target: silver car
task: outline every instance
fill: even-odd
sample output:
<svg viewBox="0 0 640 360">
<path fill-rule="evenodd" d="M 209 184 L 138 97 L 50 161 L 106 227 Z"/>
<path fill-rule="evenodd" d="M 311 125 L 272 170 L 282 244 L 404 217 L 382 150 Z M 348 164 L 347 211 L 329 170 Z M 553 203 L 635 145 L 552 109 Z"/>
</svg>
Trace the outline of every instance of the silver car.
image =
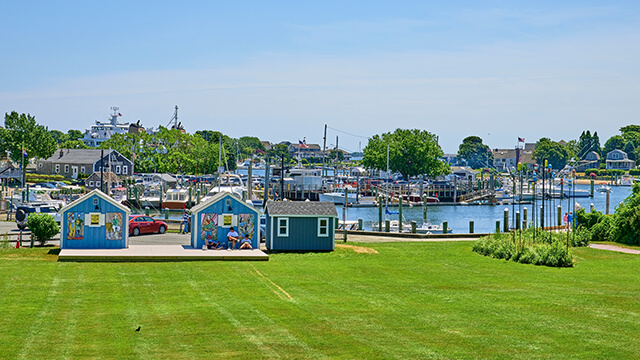
<svg viewBox="0 0 640 360">
<path fill-rule="evenodd" d="M 56 222 L 60 224 L 61 220 L 60 216 L 57 210 L 54 206 L 46 204 L 33 204 L 29 205 L 23 205 L 18 207 L 16 211 L 15 217 L 16 223 L 19 229 L 23 230 L 27 228 L 27 219 L 29 214 L 34 213 L 44 213 L 48 214 L 53 217 Z"/>
</svg>

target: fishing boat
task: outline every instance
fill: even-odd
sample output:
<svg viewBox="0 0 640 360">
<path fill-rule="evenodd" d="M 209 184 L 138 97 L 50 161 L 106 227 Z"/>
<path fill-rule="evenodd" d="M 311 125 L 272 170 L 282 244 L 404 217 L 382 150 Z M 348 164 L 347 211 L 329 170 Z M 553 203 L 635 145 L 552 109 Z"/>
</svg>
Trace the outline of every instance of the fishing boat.
<svg viewBox="0 0 640 360">
<path fill-rule="evenodd" d="M 163 202 L 162 207 L 166 209 L 176 210 L 180 210 L 184 209 L 188 207 L 189 197 L 189 190 L 185 188 L 179 188 L 177 189 L 168 189 L 165 194 Z"/>
</svg>

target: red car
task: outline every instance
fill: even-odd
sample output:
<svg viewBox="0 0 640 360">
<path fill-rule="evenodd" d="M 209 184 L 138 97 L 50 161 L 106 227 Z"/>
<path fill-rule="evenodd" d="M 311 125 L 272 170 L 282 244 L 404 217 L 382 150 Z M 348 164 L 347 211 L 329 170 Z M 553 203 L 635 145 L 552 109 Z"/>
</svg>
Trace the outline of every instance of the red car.
<svg viewBox="0 0 640 360">
<path fill-rule="evenodd" d="M 165 222 L 151 218 L 150 216 L 142 215 L 135 215 L 129 217 L 129 231 L 130 235 L 136 236 L 145 233 L 157 233 L 162 234 L 166 232 L 167 226 Z"/>
</svg>

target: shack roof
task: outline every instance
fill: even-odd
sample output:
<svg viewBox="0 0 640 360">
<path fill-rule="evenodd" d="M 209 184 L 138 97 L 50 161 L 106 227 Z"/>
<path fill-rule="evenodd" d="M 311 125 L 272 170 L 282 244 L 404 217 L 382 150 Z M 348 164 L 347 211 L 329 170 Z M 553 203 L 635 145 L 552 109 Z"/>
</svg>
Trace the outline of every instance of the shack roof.
<svg viewBox="0 0 640 360">
<path fill-rule="evenodd" d="M 268 201 L 265 208 L 267 213 L 271 215 L 307 216 L 326 216 L 337 217 L 337 213 L 335 205 L 333 202 L 314 202 L 306 201 L 302 202 L 286 201 Z"/>
</svg>

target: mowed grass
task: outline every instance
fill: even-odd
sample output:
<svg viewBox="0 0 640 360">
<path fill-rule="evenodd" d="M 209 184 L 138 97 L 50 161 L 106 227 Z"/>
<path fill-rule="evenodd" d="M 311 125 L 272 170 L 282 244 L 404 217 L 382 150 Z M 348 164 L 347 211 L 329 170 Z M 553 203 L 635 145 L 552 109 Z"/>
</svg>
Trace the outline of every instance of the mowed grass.
<svg viewBox="0 0 640 360">
<path fill-rule="evenodd" d="M 519 264 L 485 257 L 472 252 L 472 242 L 410 243 L 356 244 L 379 253 L 360 253 L 344 247 L 332 253 L 272 254 L 268 262 L 80 263 L 60 263 L 44 249 L 0 250 L 0 359 L 93 359 L 101 358 L 142 359 L 256 359 L 269 358 L 292 359 L 481 359 L 636 359 L 640 357 L 640 256 L 584 248 L 574 249 L 578 264 L 572 268 L 553 268 Z"/>
</svg>

